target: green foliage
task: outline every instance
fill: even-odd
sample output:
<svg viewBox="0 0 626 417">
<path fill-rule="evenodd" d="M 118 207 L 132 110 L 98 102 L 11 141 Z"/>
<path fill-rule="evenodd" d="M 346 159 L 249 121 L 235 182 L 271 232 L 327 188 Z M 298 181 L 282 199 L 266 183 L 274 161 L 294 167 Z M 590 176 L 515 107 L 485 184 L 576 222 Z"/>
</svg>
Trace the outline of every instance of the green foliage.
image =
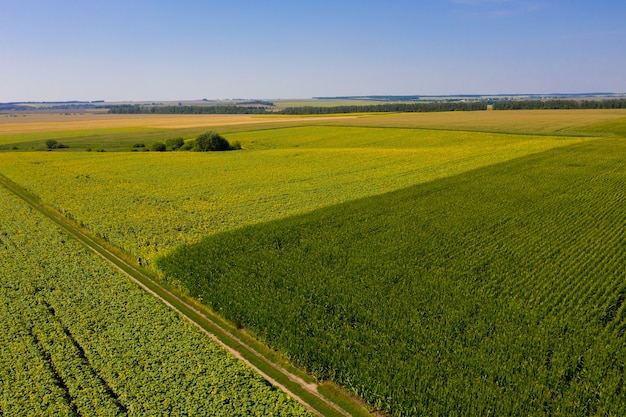
<svg viewBox="0 0 626 417">
<path fill-rule="evenodd" d="M 522 100 L 498 101 L 493 103 L 493 110 L 512 110 L 563 109 L 621 109 L 626 108 L 626 100 L 622 99 L 588 100 L 573 100 L 551 99 L 549 100 Z"/>
<path fill-rule="evenodd" d="M 371 104 L 367 105 L 359 104 L 335 106 L 304 106 L 288 107 L 281 111 L 282 114 L 328 114 L 351 113 L 378 112 L 434 112 L 457 111 L 482 111 L 487 110 L 487 103 L 483 102 L 437 102 L 435 103 L 403 103 Z"/>
<path fill-rule="evenodd" d="M 346 113 L 381 112 L 429 112 L 452 111 L 474 111 L 487 109 L 487 103 L 481 102 L 444 101 L 432 103 L 420 103 L 406 102 L 378 104 L 354 104 L 335 106 L 302 106 L 288 107 L 277 113 L 286 114 L 323 114 Z M 243 105 L 227 105 L 199 106 L 195 105 L 183 106 L 156 106 L 134 105 L 118 105 L 109 107 L 109 113 L 114 114 L 271 114 L 276 112 L 273 108 L 273 103 L 260 101 L 247 103 Z"/>
<path fill-rule="evenodd" d="M 165 143 L 167 149 L 172 150 L 177 150 L 185 145 L 185 140 L 181 137 L 177 137 L 179 138 L 171 138 L 166 140 Z"/>
<path fill-rule="evenodd" d="M 626 360 L 626 313 L 624 205 L 626 143 L 621 139 L 602 139 L 552 150 L 387 194 L 323 209 L 304 215 L 222 234 L 180 248 L 156 262 L 165 275 L 183 284 L 192 296 L 197 297 L 234 322 L 248 328 L 318 376 L 335 380 L 389 415 L 538 415 L 569 416 L 626 414 L 626 394 L 623 383 Z"/>
<path fill-rule="evenodd" d="M 45 145 L 46 143 L 46 148 L 49 150 L 58 149 L 67 148 L 67 146 L 60 143 L 57 140 L 51 139 L 47 140 L 46 139 Z"/>
<path fill-rule="evenodd" d="M 232 149 L 230 143 L 223 137 L 215 132 L 209 131 L 197 137 L 194 142 L 193 150 L 202 152 L 211 151 L 224 151 Z"/>
<path fill-rule="evenodd" d="M 152 144 L 150 149 L 152 150 L 150 151 L 163 152 L 167 150 L 167 145 L 161 142 L 157 142 L 153 144 Z"/>
<path fill-rule="evenodd" d="M 133 415 L 264 416 L 304 416 L 309 414 L 302 406 L 274 388 L 193 326 L 54 226 L 47 220 L 0 187 L 0 211 L 11 214 L 0 225 L 0 344 L 0 415 L 9 416 L 35 415 L 82 415 L 97 416 Z"/>
<path fill-rule="evenodd" d="M 182 147 L 181 145 L 180 150 L 184 151 L 188 151 L 193 149 L 194 145 L 194 141 L 188 141 L 190 142 L 186 142 Z"/>
<path fill-rule="evenodd" d="M 259 105 L 205 105 L 201 106 L 195 105 L 163 106 L 129 105 L 119 105 L 109 106 L 109 114 L 264 114 L 268 112 L 266 109 L 270 103 Z"/>
</svg>

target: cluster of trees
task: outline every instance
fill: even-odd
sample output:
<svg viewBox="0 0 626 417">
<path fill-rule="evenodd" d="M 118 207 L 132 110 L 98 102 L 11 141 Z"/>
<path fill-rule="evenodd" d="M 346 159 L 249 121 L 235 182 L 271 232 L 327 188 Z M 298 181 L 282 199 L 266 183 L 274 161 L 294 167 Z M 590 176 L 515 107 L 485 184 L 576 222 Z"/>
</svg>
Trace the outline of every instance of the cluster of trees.
<svg viewBox="0 0 626 417">
<path fill-rule="evenodd" d="M 195 139 L 187 142 L 181 137 L 168 139 L 164 142 L 157 142 L 151 145 L 150 150 L 159 152 L 180 150 L 187 151 L 196 151 L 200 152 L 215 151 L 224 151 L 241 149 L 241 145 L 237 142 L 232 144 L 227 141 L 229 140 L 214 132 L 210 131 L 200 135 Z M 135 144 L 133 148 L 145 148 L 145 144 Z"/>
<path fill-rule="evenodd" d="M 109 107 L 109 113 L 114 114 L 254 114 L 266 112 L 266 107 L 262 106 L 219 105 L 205 106 L 194 106 L 190 105 L 180 106 L 154 106 L 132 105 L 118 105 Z"/>
<path fill-rule="evenodd" d="M 468 111 L 487 110 L 487 104 L 484 102 L 434 102 L 432 103 L 394 103 L 363 105 L 347 105 L 327 107 L 306 106 L 298 107 L 289 107 L 280 112 L 283 114 L 322 114 L 345 113 L 376 112 L 433 112 L 456 111 Z"/>
<path fill-rule="evenodd" d="M 626 99 L 592 100 L 556 100 L 534 100 L 512 101 L 499 101 L 493 103 L 493 110 L 520 110 L 543 109 L 603 109 L 626 108 Z"/>
<path fill-rule="evenodd" d="M 476 111 L 487 110 L 488 103 L 483 101 L 463 102 L 453 102 L 411 103 L 407 102 L 364 105 L 360 104 L 333 106 L 306 106 L 288 107 L 278 111 L 272 109 L 273 103 L 260 101 L 256 101 L 249 105 L 231 105 L 197 106 L 190 105 L 182 106 L 161 106 L 121 105 L 109 107 L 109 113 L 120 114 L 268 114 L 266 113 L 294 115 L 381 112 L 435 112 L 458 111 Z M 493 110 L 544 109 L 603 109 L 626 108 L 626 99 L 590 100 L 564 100 L 555 99 L 545 100 L 497 101 L 493 103 Z"/>
<path fill-rule="evenodd" d="M 268 107 L 272 103 L 260 101 L 253 103 L 257 105 L 227 105 L 205 106 L 154 106 L 128 105 L 110 106 L 109 113 L 117 114 L 263 114 L 267 113 L 278 114 L 323 114 L 369 112 L 429 112 L 452 111 L 467 111 L 486 110 L 488 105 L 484 102 L 445 102 L 423 103 L 392 103 L 365 105 L 347 105 L 326 107 L 322 106 L 310 106 L 288 107 L 280 111 L 275 111 Z"/>
<path fill-rule="evenodd" d="M 421 96 L 413 95 L 373 95 L 369 96 L 328 96 L 314 97 L 314 99 L 325 100 L 362 100 L 389 101 L 400 101 L 404 102 L 409 101 L 416 101 L 421 99 Z"/>
<path fill-rule="evenodd" d="M 25 102 L 16 102 L 0 103 L 0 111 L 23 111 L 46 110 L 54 109 L 57 110 L 65 109 L 70 110 L 74 109 L 97 108 L 98 106 L 92 103 L 101 103 L 104 101 L 94 101 L 90 102 L 80 101 L 50 102 L 35 102 L 31 101 Z"/>
</svg>

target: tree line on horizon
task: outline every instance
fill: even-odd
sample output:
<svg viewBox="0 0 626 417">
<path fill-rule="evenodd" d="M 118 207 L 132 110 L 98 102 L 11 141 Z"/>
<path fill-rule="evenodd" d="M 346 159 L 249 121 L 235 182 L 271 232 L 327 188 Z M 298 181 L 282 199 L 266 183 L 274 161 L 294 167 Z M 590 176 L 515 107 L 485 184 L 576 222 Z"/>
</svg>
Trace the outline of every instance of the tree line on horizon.
<svg viewBox="0 0 626 417">
<path fill-rule="evenodd" d="M 308 106 L 288 107 L 282 110 L 271 110 L 264 106 L 239 106 L 235 105 L 213 106 L 156 106 L 134 105 L 115 105 L 109 107 L 109 113 L 116 114 L 285 114 L 289 115 L 308 114 L 358 113 L 365 112 L 429 112 L 452 111 L 466 111 L 487 110 L 487 102 L 436 102 L 434 103 L 394 103 L 363 105 L 317 106 Z"/>
<path fill-rule="evenodd" d="M 485 101 L 467 102 L 396 103 L 375 104 L 365 105 L 361 104 L 333 106 L 307 106 L 287 107 L 281 110 L 274 110 L 265 106 L 247 106 L 231 105 L 209 106 L 156 106 L 134 105 L 114 105 L 109 107 L 109 113 L 114 114 L 278 114 L 293 115 L 384 112 L 437 112 L 460 111 L 485 111 L 491 103 L 493 110 L 528 110 L 551 109 L 611 109 L 626 108 L 626 99 L 588 100 L 565 100 L 553 99 L 551 100 L 517 100 L 497 101 L 490 103 Z"/>
<path fill-rule="evenodd" d="M 626 108 L 626 99 L 587 100 L 560 100 L 533 100 L 511 101 L 498 101 L 493 103 L 493 110 L 529 110 L 552 109 L 613 109 Z"/>
<path fill-rule="evenodd" d="M 434 102 L 432 103 L 392 103 L 364 105 L 360 104 L 350 105 L 333 106 L 329 107 L 315 106 L 288 107 L 281 111 L 282 114 L 322 114 L 345 113 L 378 112 L 434 112 L 457 111 L 472 111 L 487 110 L 487 102 Z"/>
<path fill-rule="evenodd" d="M 248 106 L 226 105 L 200 106 L 189 105 L 179 106 L 153 106 L 124 104 L 126 105 L 114 105 L 109 107 L 109 113 L 114 114 L 260 114 L 267 113 L 266 107 L 262 106 Z"/>
</svg>

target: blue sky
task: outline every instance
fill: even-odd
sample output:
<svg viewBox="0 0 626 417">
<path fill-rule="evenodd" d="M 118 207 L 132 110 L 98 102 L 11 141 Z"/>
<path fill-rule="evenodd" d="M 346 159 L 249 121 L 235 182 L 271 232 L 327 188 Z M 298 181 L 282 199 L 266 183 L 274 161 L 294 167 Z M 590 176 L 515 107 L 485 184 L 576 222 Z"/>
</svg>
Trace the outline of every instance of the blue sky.
<svg viewBox="0 0 626 417">
<path fill-rule="evenodd" d="M 312 1 L 226 0 L 216 1 L 168 0 L 0 0 L 0 102 L 19 101 L 106 100 L 168 100 L 246 98 L 278 99 L 346 95 L 414 95 L 528 93 L 626 92 L 626 1 L 622 0 L 318 0 Z"/>
</svg>

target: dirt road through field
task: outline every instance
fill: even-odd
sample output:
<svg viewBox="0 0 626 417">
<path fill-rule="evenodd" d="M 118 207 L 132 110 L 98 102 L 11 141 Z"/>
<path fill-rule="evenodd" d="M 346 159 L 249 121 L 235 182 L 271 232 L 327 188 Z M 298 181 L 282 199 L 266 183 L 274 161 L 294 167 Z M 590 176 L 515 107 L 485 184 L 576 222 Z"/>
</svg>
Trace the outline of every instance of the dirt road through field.
<svg viewBox="0 0 626 417">
<path fill-rule="evenodd" d="M 32 194 L 0 173 L 0 184 L 22 199 L 35 209 L 39 211 L 69 234 L 105 260 L 148 292 L 195 325 L 210 337 L 257 372 L 270 383 L 288 394 L 317 416 L 349 416 L 352 415 L 319 393 L 317 384 L 307 382 L 268 359 L 251 346 L 208 315 L 158 283 L 148 270 L 136 266 L 122 252 L 80 227 Z"/>
</svg>

